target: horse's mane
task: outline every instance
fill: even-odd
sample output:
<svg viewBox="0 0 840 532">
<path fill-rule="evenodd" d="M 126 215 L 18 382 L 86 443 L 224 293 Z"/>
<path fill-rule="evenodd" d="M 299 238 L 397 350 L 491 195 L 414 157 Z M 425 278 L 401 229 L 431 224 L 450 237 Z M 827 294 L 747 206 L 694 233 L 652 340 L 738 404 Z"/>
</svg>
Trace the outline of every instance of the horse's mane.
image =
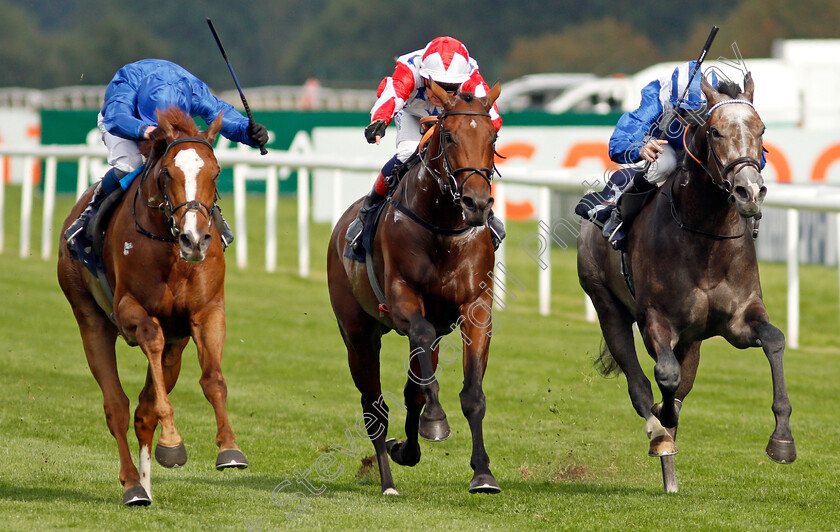
<svg viewBox="0 0 840 532">
<path fill-rule="evenodd" d="M 736 98 L 741 91 L 740 87 L 738 83 L 727 79 L 723 79 L 725 80 L 720 80 L 716 89 L 720 94 L 724 94 L 732 98 Z"/>
<path fill-rule="evenodd" d="M 194 137 L 198 135 L 199 131 L 193 119 L 184 111 L 174 106 L 171 106 L 166 109 L 159 111 L 159 125 L 168 124 L 172 132 L 173 138 L 190 137 Z M 140 143 L 140 151 L 145 157 L 149 158 L 151 153 L 155 151 L 161 152 L 163 151 L 154 149 L 160 145 L 164 150 L 167 142 L 162 126 L 157 128 L 151 138 Z"/>
</svg>

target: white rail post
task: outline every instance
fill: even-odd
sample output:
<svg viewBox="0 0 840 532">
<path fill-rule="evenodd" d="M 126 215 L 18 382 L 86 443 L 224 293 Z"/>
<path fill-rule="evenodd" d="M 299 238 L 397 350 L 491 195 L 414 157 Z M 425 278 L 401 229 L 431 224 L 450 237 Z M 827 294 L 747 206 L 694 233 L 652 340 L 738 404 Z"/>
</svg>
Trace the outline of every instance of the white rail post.
<svg viewBox="0 0 840 532">
<path fill-rule="evenodd" d="M 4 222 L 3 224 L 5 208 L 5 181 L 7 177 L 5 172 L 6 166 L 6 161 L 11 159 L 0 157 L 0 252 L 2 252 L 4 248 Z"/>
<path fill-rule="evenodd" d="M 266 272 L 276 272 L 277 254 L 277 233 L 276 229 L 277 221 L 278 187 L 278 175 L 276 166 L 269 166 L 266 178 Z"/>
<path fill-rule="evenodd" d="M 787 346 L 794 349 L 799 348 L 799 303 L 800 299 L 798 259 L 799 243 L 799 212 L 795 209 L 787 209 L 787 279 L 788 283 L 787 302 Z"/>
<path fill-rule="evenodd" d="M 247 239 L 246 216 L 246 186 L 245 175 L 247 171 L 247 166 L 242 164 L 235 164 L 233 169 L 234 207 L 235 229 L 239 236 L 236 241 L 236 258 L 238 268 L 242 269 L 247 266 Z"/>
<path fill-rule="evenodd" d="M 506 197 L 504 184 L 500 181 L 495 181 L 493 194 L 494 198 L 494 214 L 503 224 L 506 223 Z M 506 273 L 505 268 L 499 267 L 494 267 L 494 286 L 502 287 L 506 287 Z M 506 242 L 503 240 L 495 254 L 495 265 L 501 264 L 506 267 L 505 261 L 506 255 Z M 501 302 L 496 298 L 494 298 L 494 306 L 502 311 L 506 306 L 507 302 Z M 499 294 L 500 298 L 506 298 L 504 289 L 494 288 L 494 293 Z"/>
<path fill-rule="evenodd" d="M 33 193 L 33 187 L 35 158 L 31 156 L 27 156 L 24 160 L 24 167 L 21 202 L 20 254 L 20 258 L 27 258 L 30 252 L 30 241 Z"/>
<path fill-rule="evenodd" d="M 343 213 L 343 177 L 340 169 L 334 169 L 332 175 L 332 227 L 335 227 Z"/>
<path fill-rule="evenodd" d="M 840 212 L 835 213 L 835 234 L 837 250 L 837 257 L 838 277 L 839 285 L 840 283 Z M 2 251 L 2 242 L 0 239 L 0 251 Z"/>
<path fill-rule="evenodd" d="M 83 194 L 90 184 L 89 173 L 89 158 L 86 156 L 79 157 L 77 175 L 76 198 L 78 200 Z"/>
<path fill-rule="evenodd" d="M 51 156 L 46 159 L 44 189 L 44 200 L 42 216 L 41 258 L 47 261 L 50 257 L 52 238 L 52 227 L 55 204 L 57 164 L 57 157 Z"/>
<path fill-rule="evenodd" d="M 548 246 L 546 259 L 547 267 L 539 270 L 539 313 L 545 317 L 550 314 L 551 278 L 551 237 L 550 230 L 551 224 L 550 201 L 550 189 L 545 186 L 540 186 L 538 193 L 538 220 L 545 222 L 539 226 L 539 232 Z"/>
<path fill-rule="evenodd" d="M 310 264 L 309 220 L 310 216 L 309 193 L 309 170 L 301 166 L 298 170 L 297 206 L 298 208 L 298 263 L 299 275 L 305 278 L 309 276 Z"/>
</svg>

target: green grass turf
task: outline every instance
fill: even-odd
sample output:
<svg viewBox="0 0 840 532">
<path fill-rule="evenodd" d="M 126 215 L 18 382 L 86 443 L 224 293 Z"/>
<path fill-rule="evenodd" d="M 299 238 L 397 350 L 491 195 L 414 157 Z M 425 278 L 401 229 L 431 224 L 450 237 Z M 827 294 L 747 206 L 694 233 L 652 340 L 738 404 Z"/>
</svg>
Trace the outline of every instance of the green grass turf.
<svg viewBox="0 0 840 532">
<path fill-rule="evenodd" d="M 233 248 L 228 252 L 227 325 L 224 366 L 232 427 L 252 466 L 248 470 L 215 471 L 214 416 L 198 385 L 199 370 L 193 346 L 187 348 L 179 384 L 170 395 L 190 459 L 182 469 L 152 468 L 153 505 L 147 508 L 123 508 L 116 445 L 105 424 L 100 390 L 88 370 L 76 324 L 55 278 L 55 259 L 40 260 L 40 199 L 35 205 L 34 257 L 18 259 L 19 187 L 7 187 L 5 249 L 0 257 L 0 530 L 87 529 L 323 529 L 652 530 L 824 530 L 838 527 L 837 483 L 840 477 L 838 288 L 836 269 L 803 266 L 801 349 L 787 351 L 785 364 L 799 458 L 793 465 L 776 465 L 762 452 L 773 427 L 769 365 L 760 349 L 736 350 L 718 338 L 705 342 L 696 386 L 682 409 L 676 464 L 681 492 L 663 495 L 659 460 L 648 458 L 643 422 L 631 408 L 624 378 L 604 379 L 591 366 L 601 343 L 598 325 L 585 322 L 573 250 L 553 250 L 551 316 L 537 313 L 537 266 L 515 245 L 533 230 L 533 224 L 510 224 L 507 266 L 528 288 L 499 315 L 503 326 L 493 339 L 484 389 L 488 400 L 484 429 L 491 466 L 503 490 L 498 496 L 468 495 L 470 435 L 457 398 L 463 377 L 458 362 L 441 368 L 441 402 L 448 413 L 453 436 L 442 444 L 422 442 L 423 460 L 412 469 L 391 465 L 400 497 L 381 497 L 376 470 L 361 463 L 373 448 L 352 431 L 361 409 L 328 299 L 325 277 L 326 224 L 312 227 L 312 274 L 307 280 L 296 277 L 295 201 L 282 200 L 278 232 L 281 237 L 277 273 L 263 272 L 264 204 L 259 197 L 249 199 L 249 268 L 236 269 Z M 324 492 L 316 497 L 294 481 L 295 472 L 309 471 L 333 443 L 347 447 L 346 428 L 361 454 L 356 459 L 336 453 L 338 477 L 325 483 L 309 476 Z M 401 395 L 407 340 L 390 333 L 383 344 L 382 389 Z M 118 341 L 118 359 L 123 384 L 134 408 L 144 379 L 145 361 L 141 351 Z M 782 264 L 760 265 L 770 316 L 785 329 L 785 270 Z M 402 438 L 404 417 L 391 405 L 397 419 L 389 434 Z M 295 492 L 303 494 L 282 508 L 271 502 Z M 70 197 L 58 200 L 57 213 L 69 212 Z M 646 353 L 641 358 L 651 380 L 652 364 Z M 272 498 L 272 491 L 287 479 L 293 482 Z M 232 219 L 232 199 L 221 201 Z M 136 438 L 128 434 L 136 460 Z"/>
</svg>

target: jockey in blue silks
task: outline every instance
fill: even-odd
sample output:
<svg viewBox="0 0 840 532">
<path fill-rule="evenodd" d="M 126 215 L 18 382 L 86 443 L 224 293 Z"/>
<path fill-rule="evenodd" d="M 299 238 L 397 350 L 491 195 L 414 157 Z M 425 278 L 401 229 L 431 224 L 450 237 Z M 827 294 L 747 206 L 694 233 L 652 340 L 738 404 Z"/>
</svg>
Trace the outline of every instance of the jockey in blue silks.
<svg viewBox="0 0 840 532">
<path fill-rule="evenodd" d="M 603 234 L 614 248 L 622 250 L 626 236 L 616 202 L 624 192 L 643 192 L 665 181 L 677 168 L 679 159 L 684 151 L 682 134 L 685 126 L 678 120 L 666 123 L 675 108 L 689 123 L 698 120 L 690 115 L 701 116 L 706 100 L 701 88 L 701 73 L 699 69 L 688 83 L 697 62 L 691 61 L 678 66 L 670 75 L 654 80 L 643 88 L 641 102 L 638 108 L 621 116 L 609 141 L 609 153 L 612 161 L 628 166 L 612 174 L 605 188 L 600 192 L 586 194 L 575 208 L 575 213 L 603 228 Z M 708 80 L 714 88 L 718 85 L 717 77 L 713 72 Z M 640 169 L 646 160 L 651 163 L 646 172 Z M 763 156 L 761 163 L 762 169 L 765 161 Z"/>
<path fill-rule="evenodd" d="M 143 158 L 139 149 L 139 142 L 149 138 L 158 126 L 156 112 L 174 106 L 184 111 L 192 117 L 200 117 L 209 125 L 219 114 L 223 114 L 221 134 L 232 141 L 246 144 L 253 147 L 264 145 L 268 139 L 267 129 L 260 123 L 252 123 L 232 106 L 213 95 L 206 84 L 179 65 L 162 59 L 145 59 L 123 66 L 114 76 L 106 89 L 104 104 L 98 116 L 97 124 L 108 151 L 107 161 L 112 167 L 99 182 L 86 208 L 64 233 L 71 252 L 89 246 L 84 229 L 104 198 L 117 191 L 121 194 L 143 170 Z M 233 241 L 232 231 L 221 215 L 220 209 L 215 205 L 213 214 L 216 218 L 225 248 Z"/>
</svg>

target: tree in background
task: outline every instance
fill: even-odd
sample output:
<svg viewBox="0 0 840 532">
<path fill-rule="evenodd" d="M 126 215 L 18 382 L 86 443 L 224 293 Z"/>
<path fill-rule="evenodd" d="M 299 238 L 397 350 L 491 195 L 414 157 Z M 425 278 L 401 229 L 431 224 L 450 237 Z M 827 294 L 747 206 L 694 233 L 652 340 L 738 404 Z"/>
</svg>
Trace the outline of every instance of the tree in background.
<svg viewBox="0 0 840 532">
<path fill-rule="evenodd" d="M 536 37 L 522 37 L 515 39 L 506 60 L 504 73 L 506 80 L 537 72 L 590 72 L 603 76 L 618 73 L 632 73 L 662 60 L 663 54 L 645 35 L 637 33 L 634 28 L 611 17 L 571 27 L 559 33 L 549 33 Z"/>
</svg>

